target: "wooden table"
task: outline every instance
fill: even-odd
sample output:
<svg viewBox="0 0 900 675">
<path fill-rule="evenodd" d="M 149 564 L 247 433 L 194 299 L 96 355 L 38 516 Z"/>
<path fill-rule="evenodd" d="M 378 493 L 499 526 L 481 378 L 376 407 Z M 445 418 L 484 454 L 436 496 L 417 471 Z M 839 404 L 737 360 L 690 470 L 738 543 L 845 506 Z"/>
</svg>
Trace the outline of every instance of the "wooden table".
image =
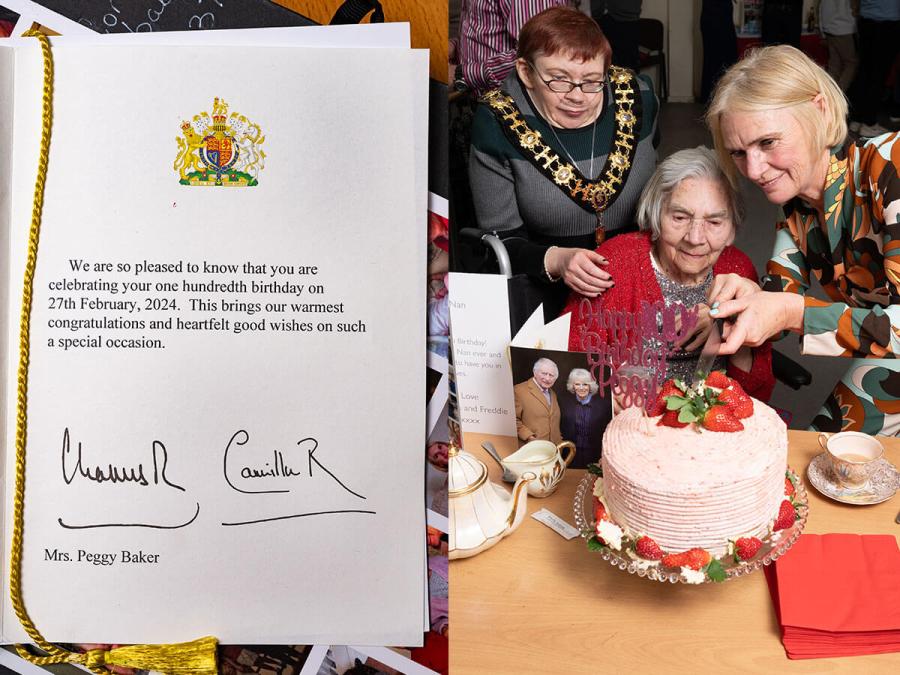
<svg viewBox="0 0 900 675">
<path fill-rule="evenodd" d="M 616 673 L 653 671 L 672 673 L 729 672 L 883 673 L 900 671 L 900 653 L 827 659 L 787 660 L 764 576 L 762 571 L 723 583 L 698 586 L 662 584 L 620 571 L 587 550 L 583 538 L 568 541 L 528 516 L 517 531 L 492 548 L 472 558 L 453 561 L 450 567 L 450 664 L 453 675 L 469 673 Z M 809 498 L 809 515 L 804 532 L 900 533 L 900 526 L 894 523 L 900 503 L 897 497 L 875 506 L 849 506 L 821 496 L 805 477 L 807 464 L 820 450 L 814 433 L 791 431 L 789 435 L 789 466 L 803 477 Z M 568 471 L 556 493 L 548 498 L 527 500 L 528 514 L 545 507 L 574 525 L 573 508 L 574 491 L 584 471 Z M 468 437 L 465 448 L 488 464 L 492 480 L 499 482 L 499 467 Z M 885 439 L 886 459 L 900 466 L 900 440 Z"/>
</svg>

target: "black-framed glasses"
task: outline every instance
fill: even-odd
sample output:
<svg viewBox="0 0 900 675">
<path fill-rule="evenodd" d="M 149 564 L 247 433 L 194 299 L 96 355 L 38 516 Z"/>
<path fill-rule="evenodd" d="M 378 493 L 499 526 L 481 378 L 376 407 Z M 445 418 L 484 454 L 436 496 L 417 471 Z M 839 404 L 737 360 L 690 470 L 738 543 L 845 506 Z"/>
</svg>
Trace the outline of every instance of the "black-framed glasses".
<svg viewBox="0 0 900 675">
<path fill-rule="evenodd" d="M 528 62 L 528 64 L 542 82 L 552 91 L 556 93 L 568 93 L 572 91 L 577 87 L 585 94 L 596 94 L 602 91 L 606 81 L 605 80 L 593 81 L 585 81 L 578 83 L 562 79 L 553 79 L 545 80 L 533 63 Z"/>
</svg>

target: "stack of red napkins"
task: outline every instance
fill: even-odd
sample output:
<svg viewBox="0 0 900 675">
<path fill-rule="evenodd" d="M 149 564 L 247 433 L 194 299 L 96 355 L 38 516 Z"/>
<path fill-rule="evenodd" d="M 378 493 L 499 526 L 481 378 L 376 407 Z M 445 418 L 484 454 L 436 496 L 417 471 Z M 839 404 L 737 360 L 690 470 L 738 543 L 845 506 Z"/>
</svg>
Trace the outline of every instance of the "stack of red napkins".
<svg viewBox="0 0 900 675">
<path fill-rule="evenodd" d="M 806 535 L 801 536 L 788 553 L 766 568 L 766 577 L 782 632 L 782 639 L 788 658 L 795 659 L 846 656 L 900 651 L 900 551 L 894 536 L 842 534 Z"/>
</svg>

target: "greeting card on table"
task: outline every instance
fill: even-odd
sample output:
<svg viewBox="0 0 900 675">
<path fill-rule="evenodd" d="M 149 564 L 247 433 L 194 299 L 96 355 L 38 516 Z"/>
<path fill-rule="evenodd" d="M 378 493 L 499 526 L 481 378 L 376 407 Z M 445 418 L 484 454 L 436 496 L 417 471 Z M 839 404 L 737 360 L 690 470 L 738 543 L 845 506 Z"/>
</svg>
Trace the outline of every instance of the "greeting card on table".
<svg viewBox="0 0 900 675">
<path fill-rule="evenodd" d="M 453 352 L 457 395 L 463 430 L 468 433 L 507 436 L 515 434 L 514 409 L 511 393 L 511 378 L 506 351 L 510 338 L 508 315 L 507 280 L 504 276 L 461 273 L 450 273 L 449 278 L 449 312 L 451 327 L 451 344 Z"/>
<path fill-rule="evenodd" d="M 422 156 L 427 69 L 426 54 L 410 50 L 229 46 L 80 45 L 55 40 L 52 129 L 30 323 L 22 592 L 27 611 L 47 639 L 68 642 L 176 642 L 211 633 L 226 643 L 418 644 L 422 634 L 424 375 L 425 180 Z M 2 577 L 9 580 L 15 470 L 20 308 L 42 123 L 43 64 L 36 40 L 0 47 L 0 148 L 0 206 L 4 400 Z M 25 639 L 5 587 L 0 637 L 5 641 Z"/>
</svg>

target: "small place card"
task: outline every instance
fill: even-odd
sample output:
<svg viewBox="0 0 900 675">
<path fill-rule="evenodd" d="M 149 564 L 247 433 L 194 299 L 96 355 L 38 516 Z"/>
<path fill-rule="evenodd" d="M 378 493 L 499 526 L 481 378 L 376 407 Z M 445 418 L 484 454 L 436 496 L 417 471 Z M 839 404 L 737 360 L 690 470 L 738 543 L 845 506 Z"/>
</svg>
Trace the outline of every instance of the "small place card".
<svg viewBox="0 0 900 675">
<path fill-rule="evenodd" d="M 532 514 L 533 518 L 546 525 L 563 537 L 569 540 L 579 536 L 579 531 L 574 527 L 555 514 L 546 509 L 542 509 Z"/>
</svg>

